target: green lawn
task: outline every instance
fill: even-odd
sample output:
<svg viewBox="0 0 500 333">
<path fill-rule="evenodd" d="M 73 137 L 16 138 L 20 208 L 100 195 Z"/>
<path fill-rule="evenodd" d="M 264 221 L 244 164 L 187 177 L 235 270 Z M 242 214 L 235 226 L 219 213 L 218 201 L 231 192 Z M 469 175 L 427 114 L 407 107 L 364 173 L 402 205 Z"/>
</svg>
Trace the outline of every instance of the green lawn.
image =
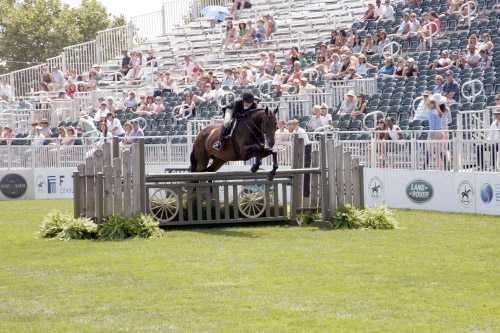
<svg viewBox="0 0 500 333">
<path fill-rule="evenodd" d="M 0 201 L 0 332 L 31 331 L 43 332 L 152 331 L 332 331 L 367 331 L 428 332 L 433 331 L 500 332 L 500 218 L 494 217 L 409 211 L 397 211 L 401 229 L 386 231 L 326 231 L 310 228 L 248 226 L 169 230 L 163 239 L 110 242 L 44 240 L 36 235 L 43 216 L 53 209 L 71 210 L 72 201 Z"/>
</svg>

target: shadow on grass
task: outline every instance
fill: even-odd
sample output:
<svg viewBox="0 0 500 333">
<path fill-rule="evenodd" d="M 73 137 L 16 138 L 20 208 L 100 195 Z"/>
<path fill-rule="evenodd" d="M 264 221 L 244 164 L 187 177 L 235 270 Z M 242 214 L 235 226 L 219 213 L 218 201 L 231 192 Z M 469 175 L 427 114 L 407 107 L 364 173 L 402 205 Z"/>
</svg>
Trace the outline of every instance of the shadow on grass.
<svg viewBox="0 0 500 333">
<path fill-rule="evenodd" d="M 287 222 L 273 221 L 274 222 L 244 223 L 235 223 L 225 224 L 227 223 L 204 225 L 197 225 L 175 226 L 170 227 L 166 226 L 162 226 L 161 228 L 166 231 L 174 231 L 172 230 L 181 231 L 201 233 L 209 235 L 220 236 L 232 237 L 253 238 L 257 238 L 259 237 L 258 233 L 253 232 L 252 229 L 269 227 L 284 226 L 288 226 Z M 233 230 L 236 229 L 244 229 L 249 229 L 247 230 Z"/>
</svg>

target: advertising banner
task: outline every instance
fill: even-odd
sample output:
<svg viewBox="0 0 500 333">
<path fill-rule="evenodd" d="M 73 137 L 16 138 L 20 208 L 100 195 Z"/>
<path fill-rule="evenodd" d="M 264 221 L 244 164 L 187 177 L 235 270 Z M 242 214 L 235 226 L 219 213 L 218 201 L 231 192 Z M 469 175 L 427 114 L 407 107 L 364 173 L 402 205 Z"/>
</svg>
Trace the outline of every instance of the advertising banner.
<svg viewBox="0 0 500 333">
<path fill-rule="evenodd" d="M 364 201 L 366 206 L 382 205 L 385 204 L 385 171 L 382 169 L 376 169 L 364 168 L 364 186 L 365 184 L 364 193 Z"/>
<path fill-rule="evenodd" d="M 476 181 L 476 191 L 475 195 L 476 201 L 476 212 L 481 214 L 500 215 L 500 173 L 475 173 Z"/>
<path fill-rule="evenodd" d="M 477 189 L 476 182 L 476 178 L 474 173 L 454 173 L 455 177 L 455 189 L 454 193 L 455 203 L 455 212 L 476 213 L 476 195 Z"/>
<path fill-rule="evenodd" d="M 69 199 L 73 198 L 73 173 L 75 168 L 57 168 L 49 169 L 34 169 L 34 185 L 35 199 Z"/>
<path fill-rule="evenodd" d="M 0 200 L 4 200 L 21 199 L 27 200 L 34 199 L 33 174 L 33 170 L 13 170 L 7 171 L 0 171 Z"/>
</svg>

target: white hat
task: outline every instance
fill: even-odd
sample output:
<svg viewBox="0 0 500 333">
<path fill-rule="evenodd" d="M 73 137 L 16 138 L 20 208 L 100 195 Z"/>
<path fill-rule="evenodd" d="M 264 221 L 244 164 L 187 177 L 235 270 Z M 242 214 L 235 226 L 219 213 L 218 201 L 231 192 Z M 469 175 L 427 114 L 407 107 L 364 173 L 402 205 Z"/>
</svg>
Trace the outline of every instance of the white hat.
<svg viewBox="0 0 500 333">
<path fill-rule="evenodd" d="M 40 130 L 43 128 L 40 126 L 36 126 L 35 129 Z"/>
<path fill-rule="evenodd" d="M 88 116 L 88 113 L 84 111 L 81 111 L 80 113 L 79 111 L 78 118 L 80 118 Z"/>
<path fill-rule="evenodd" d="M 415 63 L 415 62 L 414 58 L 408 58 L 407 62 L 410 62 Z"/>
<path fill-rule="evenodd" d="M 432 97 L 436 102 L 438 105 L 442 105 L 446 103 L 446 97 L 445 97 L 440 94 L 434 94 Z"/>
<path fill-rule="evenodd" d="M 356 95 L 353 90 L 349 90 L 345 95 L 346 99 L 348 97 L 346 96 L 351 96 L 356 97 Z"/>
</svg>

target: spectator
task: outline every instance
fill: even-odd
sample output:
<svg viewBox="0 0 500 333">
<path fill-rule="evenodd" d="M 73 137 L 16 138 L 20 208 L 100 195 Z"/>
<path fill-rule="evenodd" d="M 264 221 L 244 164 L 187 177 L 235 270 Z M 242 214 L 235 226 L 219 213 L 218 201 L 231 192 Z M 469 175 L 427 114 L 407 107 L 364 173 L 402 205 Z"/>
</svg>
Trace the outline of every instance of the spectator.
<svg viewBox="0 0 500 333">
<path fill-rule="evenodd" d="M 51 73 L 49 73 L 47 68 L 45 65 L 42 69 L 42 73 L 41 88 L 42 91 L 50 91 L 50 85 L 54 83 L 56 83 L 55 82 Z"/>
<path fill-rule="evenodd" d="M 335 46 L 335 47 L 340 48 L 344 47 L 347 44 L 348 38 L 347 34 L 345 30 L 341 29 L 336 39 Z M 326 50 L 326 44 L 325 46 L 325 52 Z"/>
<path fill-rule="evenodd" d="M 364 78 L 362 76 L 357 74 L 356 72 L 356 68 L 354 66 L 350 66 L 348 69 L 347 74 L 344 78 L 344 80 L 349 80 L 360 79 Z"/>
<path fill-rule="evenodd" d="M 217 79 L 215 80 L 214 81 L 214 87 L 215 89 L 213 90 L 214 96 L 214 100 L 218 101 L 219 102 L 221 101 L 224 94 L 224 90 L 221 87 L 221 82 Z"/>
<path fill-rule="evenodd" d="M 123 50 L 122 53 L 123 56 L 120 71 L 119 69 L 119 74 L 120 72 L 122 76 L 126 76 L 132 67 L 131 62 L 131 58 L 128 54 L 128 52 L 127 50 Z"/>
<path fill-rule="evenodd" d="M 204 101 L 204 99 L 194 95 L 188 90 L 187 89 L 184 93 L 184 97 L 185 99 L 181 105 L 182 107 L 179 108 L 179 112 L 176 116 L 176 118 L 193 117 L 197 116 L 196 115 L 196 109 L 195 102 L 202 101 Z"/>
<path fill-rule="evenodd" d="M 292 83 L 294 79 L 300 79 L 300 78 L 302 75 L 301 66 L 299 61 L 295 61 L 294 64 L 294 70 L 292 74 L 290 76 L 287 81 L 288 83 Z"/>
<path fill-rule="evenodd" d="M 488 51 L 485 49 L 483 49 L 479 51 L 480 59 L 477 67 L 483 70 L 486 68 L 491 67 L 492 63 L 492 58 L 488 56 Z"/>
<path fill-rule="evenodd" d="M 282 144 L 287 142 L 290 141 L 289 132 L 287 128 L 286 129 L 284 120 L 279 120 L 278 123 L 278 128 L 275 133 L 276 140 L 276 144 Z"/>
<path fill-rule="evenodd" d="M 5 125 L 3 128 L 3 133 L 1 137 L 4 139 L 8 139 L 6 140 L 2 140 L 7 142 L 7 144 L 12 144 L 13 142 L 12 138 L 13 140 L 15 137 L 15 135 L 11 126 L 9 125 Z"/>
<path fill-rule="evenodd" d="M 272 16 L 270 15 L 272 14 L 266 14 L 268 15 L 263 15 L 264 25 L 266 29 L 266 38 L 269 39 L 271 38 L 273 34 L 277 31 L 277 26 L 276 22 Z"/>
<path fill-rule="evenodd" d="M 284 80 L 287 78 L 286 74 L 283 74 L 282 69 L 282 65 L 279 63 L 277 63 L 275 67 L 276 71 L 276 73 L 273 78 L 273 82 L 285 83 L 284 82 Z"/>
<path fill-rule="evenodd" d="M 347 56 L 343 54 L 342 56 L 341 54 L 342 64 L 341 70 L 339 74 L 343 77 L 345 77 L 348 73 L 348 68 L 352 66 L 350 57 Z"/>
<path fill-rule="evenodd" d="M 432 31 L 433 33 L 437 31 L 438 33 L 440 32 L 441 22 L 440 22 L 438 14 L 434 11 L 431 11 L 429 14 L 429 21 L 436 24 L 436 26 L 434 25 L 430 26 L 432 27 Z"/>
<path fill-rule="evenodd" d="M 195 66 L 194 65 L 190 60 L 190 57 L 186 55 L 184 58 L 185 63 L 184 64 L 184 76 L 188 77 L 188 80 L 193 78 L 193 71 Z"/>
<path fill-rule="evenodd" d="M 125 109 L 130 109 L 135 110 L 139 104 L 139 102 L 136 98 L 136 96 L 135 91 L 130 91 L 127 98 L 124 101 L 124 105 L 123 105 Z"/>
<path fill-rule="evenodd" d="M 125 132 L 121 124 L 120 120 L 115 117 L 117 116 L 111 113 L 109 111 L 106 115 L 106 121 L 108 130 L 111 135 L 114 136 L 122 137 L 123 136 Z"/>
<path fill-rule="evenodd" d="M 445 96 L 448 100 L 449 103 L 459 102 L 460 98 L 460 87 L 458 83 L 454 80 L 454 73 L 450 70 L 449 69 L 446 73 L 446 77 L 447 81 L 443 86 L 443 88 L 441 92 L 441 95 Z"/>
<path fill-rule="evenodd" d="M 381 67 L 378 73 L 378 77 L 385 78 L 392 77 L 392 74 L 393 76 L 395 70 L 394 61 L 392 57 L 387 57 L 385 61 L 385 66 Z"/>
<path fill-rule="evenodd" d="M 316 89 L 316 87 L 308 83 L 308 79 L 306 77 L 302 77 L 301 79 L 300 77 L 300 91 L 299 93 L 303 95 L 307 95 L 314 92 Z"/>
<path fill-rule="evenodd" d="M 224 77 L 222 81 L 222 86 L 223 88 L 226 87 L 232 88 L 234 84 L 233 71 L 232 69 L 228 68 L 224 69 L 224 71 L 225 74 Z"/>
<path fill-rule="evenodd" d="M 305 53 L 301 51 L 298 56 L 300 64 L 301 64 L 301 67 L 306 67 L 308 63 L 308 62 L 305 56 Z"/>
<path fill-rule="evenodd" d="M 478 146 L 477 152 L 477 156 L 479 171 L 487 171 L 487 168 L 485 168 L 484 157 L 484 151 L 490 151 L 490 154 L 492 166 L 492 171 L 497 171 L 497 156 L 499 151 L 500 133 L 500 109 L 496 108 L 493 112 L 494 119 L 490 126 L 490 131 L 487 140 L 488 142 L 484 144 Z M 496 95 L 497 105 L 500 101 L 500 96 Z"/>
<path fill-rule="evenodd" d="M 127 140 L 127 144 L 128 142 L 129 144 L 137 142 L 137 138 L 140 137 L 144 137 L 144 133 L 142 129 L 140 128 L 139 127 L 139 121 L 136 119 L 132 119 L 130 122 L 132 126 L 132 130 L 130 134 L 130 136 Z"/>
<path fill-rule="evenodd" d="M 381 31 L 378 35 L 380 39 L 380 40 L 377 46 L 377 50 L 378 54 L 383 55 L 383 54 L 386 50 L 386 46 L 390 44 L 390 40 L 387 38 L 387 34 L 385 31 Z"/>
<path fill-rule="evenodd" d="M 421 36 L 429 36 L 430 32 L 430 28 L 428 27 L 425 28 L 425 32 L 424 29 L 424 27 L 430 22 L 429 19 L 429 13 L 425 12 L 421 15 L 422 20 L 420 24 L 420 27 L 419 32 Z M 434 29 L 434 26 L 433 27 Z"/>
<path fill-rule="evenodd" d="M 328 112 L 328 108 L 327 104 L 323 103 L 320 108 L 323 122 L 323 126 L 333 126 L 332 117 Z"/>
<path fill-rule="evenodd" d="M 451 60 L 448 66 L 434 69 L 439 72 L 444 71 L 455 69 L 462 69 L 463 67 L 461 60 L 457 51 L 453 51 Z"/>
<path fill-rule="evenodd" d="M 365 22 L 372 21 L 376 20 L 375 13 L 375 5 L 372 3 L 368 3 L 368 9 L 367 9 L 362 17 L 357 19 L 358 22 Z"/>
<path fill-rule="evenodd" d="M 124 106 L 125 102 L 128 97 L 128 90 L 124 90 L 126 89 L 122 90 L 122 97 L 118 103 L 118 104 L 122 109 Z"/>
<path fill-rule="evenodd" d="M 366 62 L 366 56 L 362 54 L 361 54 L 358 59 L 359 60 L 359 64 L 356 70 L 356 74 L 357 74 L 361 76 L 366 76 L 369 68 L 370 69 L 378 70 L 378 67 L 372 65 Z"/>
<path fill-rule="evenodd" d="M 297 94 L 296 95 L 300 94 L 301 90 L 300 81 L 299 79 L 294 79 L 292 83 L 294 88 L 293 94 Z M 301 92 L 305 92 L 305 90 L 304 90 Z"/>
<path fill-rule="evenodd" d="M 77 92 L 77 89 L 75 84 L 67 84 L 66 87 L 66 94 L 69 98 L 73 99 L 74 97 L 74 93 Z"/>
<path fill-rule="evenodd" d="M 429 114 L 428 103 L 429 97 L 432 93 L 428 90 L 425 90 L 422 95 L 423 97 L 416 110 L 415 109 L 414 119 L 421 120 L 428 120 L 429 118 Z"/>
<path fill-rule="evenodd" d="M 127 121 L 123 124 L 123 128 L 125 132 L 122 140 L 122 144 L 130 144 L 128 141 L 131 135 L 133 128 L 131 123 Z"/>
<path fill-rule="evenodd" d="M 406 62 L 404 58 L 402 57 L 401 56 L 398 60 L 398 64 L 394 71 L 393 76 L 395 79 L 400 78 L 405 76 L 404 73 L 406 66 Z"/>
<path fill-rule="evenodd" d="M 59 70 L 58 66 L 54 66 L 52 71 L 52 75 L 54 82 L 49 85 L 49 89 L 53 91 L 56 91 L 64 88 L 65 86 L 65 81 L 64 74 Z"/>
<path fill-rule="evenodd" d="M 402 40 L 405 41 L 409 41 L 412 36 L 417 35 L 420 29 L 420 24 L 418 20 L 417 21 L 417 16 L 415 13 L 411 13 L 410 16 L 409 30 L 408 33 L 402 35 Z"/>
<path fill-rule="evenodd" d="M 490 37 L 489 33 L 485 32 L 483 32 L 482 35 L 482 42 L 479 43 L 479 47 L 477 48 L 481 51 L 482 50 L 484 50 L 488 51 L 489 54 L 493 48 L 493 44 Z"/>
<path fill-rule="evenodd" d="M 260 70 L 259 74 L 255 77 L 254 85 L 257 87 L 259 87 L 263 82 L 274 79 L 273 78 L 273 77 L 267 74 L 265 69 L 263 66 Z"/>
<path fill-rule="evenodd" d="M 96 143 L 96 145 L 101 145 L 107 142 L 111 142 L 112 138 L 112 133 L 108 130 L 108 126 L 106 121 L 104 121 L 100 123 L 99 134 L 99 139 Z"/>
<path fill-rule="evenodd" d="M 42 120 L 41 118 L 40 124 L 42 128 L 41 133 L 45 138 L 49 138 L 51 135 L 51 130 L 49 121 L 47 119 L 43 118 Z"/>
<path fill-rule="evenodd" d="M 32 141 L 32 145 L 36 147 L 43 146 L 46 138 L 41 132 L 42 128 L 41 126 L 36 126 L 35 129 L 35 136 L 34 136 Z M 31 150 L 27 150 L 24 154 L 28 154 L 32 151 Z"/>
<path fill-rule="evenodd" d="M 477 48 L 479 46 L 478 44 L 478 40 L 476 35 L 474 34 L 472 34 L 469 38 L 469 42 L 467 46 L 467 50 L 472 45 Z"/>
<path fill-rule="evenodd" d="M 32 107 L 33 106 L 29 103 L 25 101 L 23 97 L 19 97 L 19 104 L 17 108 L 18 110 L 22 110 L 31 109 Z"/>
<path fill-rule="evenodd" d="M 10 101 L 12 97 L 12 89 L 7 80 L 5 79 L 3 79 L 1 88 L 0 89 L 0 100 L 6 101 Z"/>
<path fill-rule="evenodd" d="M 163 103 L 163 100 L 161 96 L 157 96 L 155 100 L 156 100 L 156 106 L 153 110 L 153 112 L 155 112 L 157 114 L 161 113 L 165 111 L 165 107 Z"/>
<path fill-rule="evenodd" d="M 443 131 L 441 118 L 443 115 L 441 111 L 438 107 L 435 99 L 431 98 L 428 102 L 428 108 L 430 109 L 429 116 L 429 129 L 431 132 L 429 133 L 428 140 L 444 140 L 444 135 Z M 442 162 L 439 149 L 439 145 L 432 145 L 435 146 L 436 156 L 438 167 L 440 170 Z M 432 153 L 433 149 L 432 148 L 427 151 Z"/>
<path fill-rule="evenodd" d="M 381 5 L 381 0 L 376 0 L 374 14 L 374 19 L 377 20 L 383 15 L 384 10 L 385 6 L 383 8 Z"/>
<path fill-rule="evenodd" d="M 263 51 L 259 53 L 260 57 L 260 58 L 258 62 L 256 63 L 254 63 L 250 61 L 246 61 L 245 64 L 254 69 L 257 71 L 261 69 L 262 68 L 266 69 L 267 59 L 267 52 Z"/>
<path fill-rule="evenodd" d="M 479 61 L 481 60 L 481 56 L 476 53 L 476 49 L 474 45 L 470 45 L 468 49 L 469 52 L 468 55 L 462 57 L 462 61 L 464 65 L 464 68 L 468 69 L 472 69 L 478 67 Z"/>
<path fill-rule="evenodd" d="M 69 126 L 66 130 L 66 137 L 61 143 L 61 144 L 66 145 L 74 145 L 76 141 L 77 137 L 77 133 L 76 129 L 72 126 Z"/>
<path fill-rule="evenodd" d="M 108 96 L 107 99 L 107 109 L 113 114 L 117 113 L 116 112 L 116 110 L 114 106 L 114 98 L 112 96 Z"/>
<path fill-rule="evenodd" d="M 369 32 L 365 37 L 365 41 L 362 43 L 361 52 L 366 55 L 372 55 L 375 53 L 373 49 L 373 41 L 372 36 Z"/>
<path fill-rule="evenodd" d="M 433 69 L 435 70 L 439 68 L 443 68 L 449 66 L 450 62 L 451 64 L 451 60 L 449 57 L 449 53 L 447 50 L 443 50 L 442 53 L 441 58 L 437 60 L 436 60 L 431 64 L 428 67 L 428 69 Z"/>
<path fill-rule="evenodd" d="M 67 95 L 66 91 L 62 91 L 60 92 L 59 93 L 57 99 L 70 100 L 72 99 Z"/>
<path fill-rule="evenodd" d="M 38 120 L 35 120 L 30 124 L 31 128 L 32 129 L 28 130 L 28 138 L 34 138 L 36 134 L 35 127 L 39 126 L 39 124 Z"/>
<path fill-rule="evenodd" d="M 279 82 L 274 82 L 273 85 L 274 89 L 271 96 L 273 100 L 281 97 L 282 96 L 281 83 Z"/>
<path fill-rule="evenodd" d="M 418 76 L 418 70 L 416 66 L 415 67 L 415 62 L 413 58 L 409 58 L 407 61 L 407 65 L 404 70 L 403 75 L 407 77 L 416 76 Z"/>
<path fill-rule="evenodd" d="M 342 68 L 342 64 L 340 61 L 340 57 L 335 52 L 332 56 L 332 62 L 329 69 L 329 72 L 323 76 L 324 81 L 325 80 L 338 78 L 340 74 Z"/>
<path fill-rule="evenodd" d="M 421 1 L 419 0 L 405 0 L 405 7 L 410 8 L 410 9 L 421 8 Z"/>
<path fill-rule="evenodd" d="M 373 50 L 374 54 L 378 54 L 379 52 L 380 38 L 378 33 L 375 33 L 373 37 Z"/>
<path fill-rule="evenodd" d="M 319 105 L 315 105 L 312 110 L 313 114 L 310 119 L 307 126 L 308 131 L 313 131 L 323 126 L 323 118 L 321 114 L 321 108 Z"/>
<path fill-rule="evenodd" d="M 155 100 L 153 96 L 152 95 L 148 95 L 146 98 L 146 105 L 147 111 L 152 112 L 156 107 Z"/>
<path fill-rule="evenodd" d="M 329 44 L 334 46 L 337 38 L 338 36 L 338 34 L 336 30 L 332 30 L 331 33 L 331 38 Z"/>
<path fill-rule="evenodd" d="M 388 20 L 394 21 L 395 17 L 394 16 L 395 12 L 394 9 L 390 3 L 390 0 L 385 0 L 385 7 L 383 8 L 381 16 L 376 20 L 381 21 L 390 21 Z"/>
<path fill-rule="evenodd" d="M 436 94 L 440 94 L 443 88 L 443 82 L 444 80 L 442 76 L 441 75 L 437 75 L 435 78 L 436 87 L 433 88 L 432 93 L 434 95 Z"/>
<path fill-rule="evenodd" d="M 74 69 L 70 69 L 69 74 L 67 80 L 67 81 L 69 84 L 73 84 L 77 85 L 78 83 L 78 77 L 76 69 L 72 68 Z"/>
<path fill-rule="evenodd" d="M 362 93 L 358 93 L 357 97 L 357 101 L 356 106 L 352 113 L 353 116 L 356 116 L 354 115 L 365 113 L 366 107 L 367 107 L 366 98 L 364 94 Z"/>
<path fill-rule="evenodd" d="M 240 11 L 240 12 L 244 9 L 248 9 L 252 7 L 250 0 L 233 0 L 233 5 L 230 10 L 233 15 L 236 11 Z"/>
<path fill-rule="evenodd" d="M 109 110 L 107 108 L 107 103 L 104 101 L 102 101 L 99 106 L 99 109 L 97 110 L 96 111 L 93 119 L 96 123 L 100 121 L 102 117 L 105 117 L 109 112 Z"/>
<path fill-rule="evenodd" d="M 237 43 L 241 45 L 242 45 L 243 38 L 247 35 L 248 31 L 248 29 L 245 22 L 240 22 L 238 25 L 239 30 L 238 35 L 235 40 L 234 40 L 231 48 L 234 49 L 235 44 Z"/>
<path fill-rule="evenodd" d="M 441 124 L 443 131 L 443 135 L 444 140 L 449 140 L 449 125 L 452 121 L 451 113 L 449 109 L 446 105 L 446 98 L 438 93 L 437 95 L 433 95 L 433 97 L 436 101 L 437 105 L 436 109 L 440 111 L 442 115 L 441 118 Z M 447 143 L 445 143 L 443 148 L 444 152 L 445 166 L 446 171 L 451 169 L 451 158 Z"/>
<path fill-rule="evenodd" d="M 345 96 L 345 99 L 341 104 L 337 113 L 342 115 L 345 114 L 351 114 L 354 110 L 357 104 L 356 96 L 354 92 L 355 91 L 350 90 Z"/>
<path fill-rule="evenodd" d="M 89 80 L 92 81 L 90 82 L 95 81 L 95 85 L 96 85 L 104 78 L 104 74 L 99 65 L 98 64 L 94 64 L 92 68 L 89 72 Z"/>
<path fill-rule="evenodd" d="M 305 144 L 309 144 L 309 139 L 304 129 L 299 126 L 299 122 L 297 119 L 293 119 L 291 122 L 291 126 L 293 131 L 293 133 L 297 133 L 298 137 L 303 139 L 304 143 Z"/>
<path fill-rule="evenodd" d="M 139 74 L 144 64 L 142 52 L 138 51 L 136 52 L 131 52 L 132 59 L 131 60 L 132 70 L 128 72 L 125 78 L 130 80 L 131 79 L 140 79 L 140 75 Z"/>
<path fill-rule="evenodd" d="M 265 27 L 264 28 L 264 24 L 263 20 L 259 20 L 257 21 L 256 34 L 253 40 L 253 41 L 258 47 L 262 47 L 262 41 L 263 43 L 266 39 L 266 33 L 267 31 Z"/>
<path fill-rule="evenodd" d="M 251 21 L 247 21 L 247 25 L 248 29 L 247 33 L 242 39 L 240 42 L 240 45 L 238 49 L 242 49 L 242 48 L 245 44 L 250 42 L 254 48 L 257 47 L 254 40 L 256 37 L 257 33 L 256 29 L 252 26 L 252 22 Z"/>
<path fill-rule="evenodd" d="M 403 20 L 399 26 L 396 26 L 397 30 L 396 35 L 401 36 L 409 34 L 411 25 L 410 20 L 410 15 L 409 13 L 405 11 L 403 14 Z"/>
<path fill-rule="evenodd" d="M 227 22 L 224 38 L 222 38 L 221 45 L 219 50 L 227 50 L 227 47 L 235 41 L 236 34 L 236 30 L 234 26 L 233 25 L 233 20 L 232 22 L 231 20 Z"/>
<path fill-rule="evenodd" d="M 87 140 L 87 143 L 91 144 L 94 142 L 92 138 L 97 137 L 98 135 L 98 131 L 94 124 L 93 119 L 89 116 L 87 112 L 83 111 L 81 111 L 78 115 L 79 121 L 78 126 L 78 130 L 83 132 L 86 137 L 91 138 Z"/>
<path fill-rule="evenodd" d="M 141 95 L 140 97 L 140 101 L 138 105 L 137 104 L 136 112 L 148 112 L 147 108 L 146 95 Z"/>
<path fill-rule="evenodd" d="M 395 124 L 395 119 L 392 117 L 387 117 L 386 120 L 386 129 L 387 131 L 385 135 L 385 140 L 391 140 L 393 141 L 402 140 L 403 138 L 400 127 L 396 125 Z"/>
<path fill-rule="evenodd" d="M 353 40 L 352 51 L 353 53 L 357 54 L 361 53 L 361 37 L 359 36 L 354 36 Z"/>
</svg>

